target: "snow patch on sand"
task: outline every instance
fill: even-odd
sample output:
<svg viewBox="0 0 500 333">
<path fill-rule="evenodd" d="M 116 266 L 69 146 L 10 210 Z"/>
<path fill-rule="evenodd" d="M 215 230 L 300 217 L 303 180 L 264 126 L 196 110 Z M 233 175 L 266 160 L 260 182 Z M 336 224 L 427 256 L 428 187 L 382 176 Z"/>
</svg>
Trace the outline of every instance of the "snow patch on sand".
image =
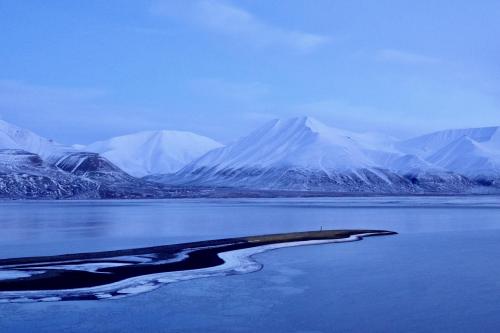
<svg viewBox="0 0 500 333">
<path fill-rule="evenodd" d="M 368 233 L 364 234 L 354 235 L 347 238 L 337 239 L 301 241 L 271 244 L 249 248 L 219 253 L 218 256 L 224 260 L 224 264 L 217 266 L 207 268 L 183 271 L 167 272 L 135 277 L 110 284 L 88 288 L 39 291 L 30 291 L 0 292 L 0 302 L 18 302 L 63 301 L 67 299 L 73 300 L 90 296 L 94 296 L 97 300 L 110 299 L 115 299 L 147 292 L 151 291 L 165 284 L 202 278 L 211 277 L 250 273 L 259 270 L 264 266 L 253 259 L 254 256 L 261 253 L 272 250 L 289 247 L 335 243 L 350 242 L 360 240 L 364 237 L 369 236 L 386 234 L 384 233 Z"/>
<path fill-rule="evenodd" d="M 33 274 L 29 274 L 31 273 L 25 271 L 9 270 L 0 270 L 0 280 L 18 279 L 19 278 L 29 277 Z"/>
</svg>

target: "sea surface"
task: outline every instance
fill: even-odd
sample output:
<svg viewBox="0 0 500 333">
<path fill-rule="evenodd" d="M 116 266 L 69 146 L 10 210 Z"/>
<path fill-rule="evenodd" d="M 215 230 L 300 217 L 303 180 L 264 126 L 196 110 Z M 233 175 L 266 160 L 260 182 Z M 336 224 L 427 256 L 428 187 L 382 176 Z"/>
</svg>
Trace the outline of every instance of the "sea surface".
<svg viewBox="0 0 500 333">
<path fill-rule="evenodd" d="M 119 300 L 13 304 L 0 304 L 0 332 L 326 332 L 500 332 L 500 196 L 476 196 L 471 197 L 389 197 L 349 198 L 180 200 L 128 201 L 108 201 L 0 202 L 0 258 L 107 250 L 249 235 L 325 229 L 384 229 L 399 232 L 396 236 L 367 238 L 358 242 L 285 248 L 257 255 L 255 259 L 264 264 L 264 269 L 255 273 L 193 280 L 167 285 L 155 291 Z"/>
</svg>

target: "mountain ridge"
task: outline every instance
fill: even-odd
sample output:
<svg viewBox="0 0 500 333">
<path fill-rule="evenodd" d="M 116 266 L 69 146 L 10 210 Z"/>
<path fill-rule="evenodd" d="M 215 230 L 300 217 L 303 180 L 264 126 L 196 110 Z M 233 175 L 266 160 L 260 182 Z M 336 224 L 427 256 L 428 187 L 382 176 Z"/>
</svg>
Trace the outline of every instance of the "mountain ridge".
<svg viewBox="0 0 500 333">
<path fill-rule="evenodd" d="M 157 131 L 144 131 L 115 137 L 105 140 L 96 142 L 79 148 L 80 150 L 98 153 L 107 158 L 122 169 L 133 176 L 140 177 L 150 174 L 159 173 L 168 173 L 177 171 L 190 162 L 212 149 L 222 146 L 223 145 L 207 137 L 184 131 L 164 130 Z"/>
<path fill-rule="evenodd" d="M 439 131 L 406 140 L 400 140 L 383 134 L 355 132 L 328 126 L 310 116 L 272 120 L 243 137 L 225 146 L 211 139 L 190 132 L 174 131 L 145 131 L 116 137 L 86 146 L 66 146 L 0 120 L 0 198 L 150 198 L 263 195 L 274 193 L 286 193 L 365 194 L 456 194 L 500 192 L 500 127 L 489 127 Z"/>
<path fill-rule="evenodd" d="M 271 121 L 242 138 L 227 146 L 209 152 L 174 174 L 148 176 L 147 179 L 173 185 L 230 187 L 269 190 L 338 191 L 368 193 L 413 193 L 434 192 L 432 185 L 435 184 L 435 192 L 456 192 L 465 191 L 474 185 L 468 178 L 431 162 L 422 155 L 413 154 L 398 148 L 399 141 L 387 138 L 385 142 L 374 144 L 366 135 L 330 127 L 310 117 L 299 117 L 282 120 Z M 432 136 L 422 141 L 432 141 Z M 483 135 L 484 141 L 489 138 Z"/>
</svg>

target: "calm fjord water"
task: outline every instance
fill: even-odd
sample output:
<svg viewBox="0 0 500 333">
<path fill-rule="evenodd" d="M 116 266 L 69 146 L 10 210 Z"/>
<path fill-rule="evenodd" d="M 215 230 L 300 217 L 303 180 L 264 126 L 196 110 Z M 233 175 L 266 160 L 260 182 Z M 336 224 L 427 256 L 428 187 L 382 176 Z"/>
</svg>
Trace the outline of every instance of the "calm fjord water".
<svg viewBox="0 0 500 333">
<path fill-rule="evenodd" d="M 364 228 L 393 230 L 401 233 L 396 236 L 366 239 L 361 242 L 292 248 L 269 252 L 255 257 L 265 265 L 262 271 L 252 274 L 196 280 L 168 285 L 156 291 L 116 301 L 21 304 L 0 304 L 0 332 L 9 332 L 66 330 L 72 332 L 100 331 L 133 332 L 140 330 L 151 332 L 268 332 L 402 332 L 452 332 L 499 331 L 500 324 L 500 197 L 407 198 L 375 197 L 370 198 L 220 200 L 122 201 L 28 202 L 5 202 L 0 204 L 0 257 L 8 257 L 104 250 L 182 242 L 186 241 L 267 233 L 317 229 Z"/>
</svg>

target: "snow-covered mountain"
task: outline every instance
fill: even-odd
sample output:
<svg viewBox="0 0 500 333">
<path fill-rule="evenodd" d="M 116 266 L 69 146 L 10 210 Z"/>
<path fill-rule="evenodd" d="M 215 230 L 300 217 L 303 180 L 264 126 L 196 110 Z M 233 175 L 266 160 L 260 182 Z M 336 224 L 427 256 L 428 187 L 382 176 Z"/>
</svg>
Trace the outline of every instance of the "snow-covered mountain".
<svg viewBox="0 0 500 333">
<path fill-rule="evenodd" d="M 399 151 L 396 147 L 397 141 L 389 137 L 356 133 L 329 127 L 310 117 L 300 117 L 283 120 L 274 120 L 234 143 L 211 151 L 173 175 L 153 176 L 148 179 L 174 184 L 208 186 L 221 186 L 268 189 L 330 191 L 343 192 L 418 192 L 430 190 L 435 182 L 440 183 L 439 190 L 456 191 L 468 186 L 467 180 L 460 176 L 449 173 L 417 156 Z"/>
<path fill-rule="evenodd" d="M 487 127 L 485 128 L 478 128 L 451 130 L 441 131 L 400 142 L 396 145 L 398 149 L 406 151 L 421 157 L 434 166 L 450 171 L 464 175 L 473 179 L 484 181 L 493 181 L 500 178 L 500 127 Z"/>
<path fill-rule="evenodd" d="M 244 137 L 225 147 L 211 139 L 186 132 L 168 131 L 149 131 L 114 138 L 87 146 L 66 146 L 40 136 L 28 130 L 0 121 L 0 198 L 150 198 L 243 195 L 249 190 L 258 195 L 264 190 L 333 192 L 352 193 L 452 193 L 491 192 L 500 191 L 500 128 L 494 127 L 442 131 L 402 141 L 386 135 L 374 133 L 357 133 L 331 127 L 308 117 L 272 121 Z"/>
<path fill-rule="evenodd" d="M 0 198 L 21 199 L 29 198 L 34 199 L 49 199 L 80 198 L 91 199 L 100 197 L 98 191 L 100 185 L 96 182 L 86 178 L 78 177 L 69 173 L 63 172 L 57 168 L 44 162 L 39 155 L 22 150 L 12 149 L 0 149 Z"/>
<path fill-rule="evenodd" d="M 223 145 L 209 138 L 189 132 L 177 131 L 164 131 L 145 131 L 133 134 L 115 137 L 108 140 L 96 142 L 87 146 L 82 146 L 78 147 L 80 150 L 98 153 L 103 156 L 128 173 L 136 177 L 142 177 L 150 174 L 167 173 L 175 172 L 212 149 L 218 148 Z"/>
<path fill-rule="evenodd" d="M 100 198 L 159 198 L 179 195 L 178 190 L 173 190 L 161 184 L 153 183 L 131 176 L 101 155 L 82 151 L 56 143 L 51 140 L 42 137 L 28 130 L 15 126 L 4 121 L 0 121 L 0 198 L 33 198 L 44 199 L 83 198 L 87 199 Z"/>
<path fill-rule="evenodd" d="M 95 182 L 98 186 L 98 198 L 161 198 L 170 196 L 170 189 L 162 185 L 149 182 L 145 180 L 134 177 L 124 171 L 99 154 L 86 152 L 73 152 L 59 159 L 54 165 L 60 171 L 77 177 Z"/>
<path fill-rule="evenodd" d="M 361 134 L 327 126 L 310 117 L 299 117 L 282 120 L 274 120 L 227 147 L 223 147 L 210 152 L 195 162 L 193 165 L 216 166 L 217 170 L 226 169 L 253 168 L 286 167 L 291 166 L 309 169 L 344 171 L 343 170 L 380 167 L 381 162 L 390 165 L 398 163 L 392 161 L 406 156 L 392 149 L 396 139 L 375 134 Z"/>
<path fill-rule="evenodd" d="M 98 154 L 79 152 L 69 154 L 60 159 L 55 165 L 47 163 L 38 155 L 21 150 L 9 149 L 0 149 L 0 199 L 8 198 L 13 199 L 107 199 L 166 198 L 174 196 L 190 196 L 197 195 L 193 191 L 174 189 L 155 183 L 136 178 L 129 175 Z"/>
<path fill-rule="evenodd" d="M 284 120 L 274 120 L 244 138 L 225 148 L 221 148 L 207 154 L 197 161 L 194 165 L 210 166 L 216 166 L 217 170 L 227 169 L 280 167 L 292 165 L 298 167 L 314 169 L 326 169 L 345 170 L 354 168 L 369 167 L 373 166 L 372 161 L 364 154 L 362 145 L 351 136 L 349 132 L 330 128 L 311 118 L 304 117 Z"/>
<path fill-rule="evenodd" d="M 445 130 L 432 133 L 401 141 L 396 144 L 397 149 L 419 156 L 423 158 L 428 158 L 439 150 L 461 138 L 466 137 L 480 143 L 486 143 L 491 141 L 493 137 L 495 137 L 499 131 L 499 127 L 485 127 L 483 128 L 469 128 L 463 129 Z"/>
<path fill-rule="evenodd" d="M 58 156 L 72 150 L 71 148 L 58 143 L 50 139 L 45 138 L 38 135 L 29 130 L 16 126 L 0 119 L 0 149 L 13 149 L 22 150 L 42 156 L 44 158 L 50 158 L 53 156 Z"/>
</svg>

